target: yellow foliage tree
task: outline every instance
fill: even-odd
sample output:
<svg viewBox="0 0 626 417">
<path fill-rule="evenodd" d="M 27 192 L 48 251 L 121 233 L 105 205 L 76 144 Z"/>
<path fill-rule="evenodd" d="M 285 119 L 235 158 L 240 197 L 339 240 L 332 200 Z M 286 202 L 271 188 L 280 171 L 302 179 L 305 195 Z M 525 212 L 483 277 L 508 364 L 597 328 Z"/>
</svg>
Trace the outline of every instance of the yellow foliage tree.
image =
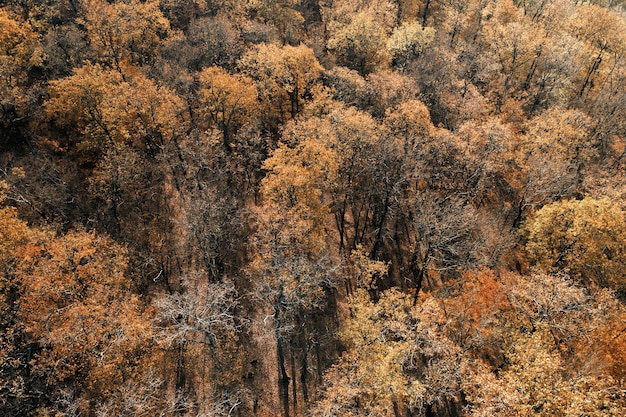
<svg viewBox="0 0 626 417">
<path fill-rule="evenodd" d="M 387 63 L 389 58 L 386 47 L 388 36 L 386 28 L 380 24 L 372 13 L 367 11 L 361 11 L 355 15 L 347 25 L 338 27 L 336 31 L 332 32 L 327 44 L 327 48 L 335 54 L 338 63 L 356 70 L 363 76 L 371 72 L 380 67 L 384 67 Z"/>
<path fill-rule="evenodd" d="M 162 45 L 162 41 L 167 35 L 170 28 L 169 22 L 159 10 L 159 1 L 120 0 L 122 1 L 109 2 L 102 0 L 85 0 L 82 4 L 83 17 L 82 22 L 86 27 L 91 44 L 99 61 L 107 65 L 118 69 L 125 62 L 137 65 L 149 64 L 156 57 L 156 53 Z"/>
<path fill-rule="evenodd" d="M 588 283 L 593 283 L 610 287 L 623 293 L 626 289 L 626 220 L 625 215 L 618 205 L 606 198 L 599 200 L 588 197 L 582 200 L 569 200 L 552 203 L 537 211 L 526 223 L 525 230 L 527 237 L 526 250 L 531 260 L 539 270 L 566 270 L 574 277 Z"/>
<path fill-rule="evenodd" d="M 379 297 L 375 302 L 369 294 L 373 281 L 386 272 L 386 265 L 378 261 L 372 261 L 360 250 L 356 250 L 352 256 L 354 279 L 360 286 L 348 298 L 350 316 L 342 326 L 340 337 L 347 349 L 339 360 L 325 375 L 326 386 L 322 396 L 312 409 L 312 415 L 317 417 L 344 416 L 385 416 L 426 415 L 440 411 L 453 409 L 460 399 L 462 375 L 466 370 L 468 363 L 461 355 L 461 350 L 439 331 L 445 320 L 444 312 L 435 298 L 429 297 L 419 306 L 414 306 L 410 295 L 393 289 L 379 293 Z"/>
</svg>

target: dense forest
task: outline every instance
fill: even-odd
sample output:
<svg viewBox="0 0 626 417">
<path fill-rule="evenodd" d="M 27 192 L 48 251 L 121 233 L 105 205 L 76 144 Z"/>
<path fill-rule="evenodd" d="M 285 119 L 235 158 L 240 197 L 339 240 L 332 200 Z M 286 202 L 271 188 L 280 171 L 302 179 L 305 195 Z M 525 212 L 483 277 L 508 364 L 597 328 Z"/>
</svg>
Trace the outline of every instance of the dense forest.
<svg viewBox="0 0 626 417">
<path fill-rule="evenodd" d="M 626 416 L 626 2 L 613 0 L 0 0 L 0 416 L 87 417 L 347 416 L 410 417 Z"/>
</svg>

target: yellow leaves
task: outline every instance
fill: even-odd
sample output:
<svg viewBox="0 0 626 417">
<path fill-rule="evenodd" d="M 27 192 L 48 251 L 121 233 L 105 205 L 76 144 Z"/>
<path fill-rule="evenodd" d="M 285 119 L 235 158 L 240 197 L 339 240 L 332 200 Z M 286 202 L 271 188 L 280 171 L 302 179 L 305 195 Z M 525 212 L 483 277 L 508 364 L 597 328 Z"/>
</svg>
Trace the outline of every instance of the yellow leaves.
<svg viewBox="0 0 626 417">
<path fill-rule="evenodd" d="M 356 282 L 357 287 L 366 289 L 367 290 L 376 290 L 376 281 L 387 275 L 389 265 L 384 262 L 371 260 L 366 252 L 365 253 L 361 245 L 358 245 L 356 249 L 351 253 L 350 262 L 352 268 L 351 275 L 353 275 Z"/>
<path fill-rule="evenodd" d="M 483 358 L 489 349 L 503 349 L 500 353 L 491 354 L 490 363 L 477 361 L 463 384 L 467 394 L 469 416 L 518 416 L 623 415 L 624 404 L 616 382 L 609 373 L 607 366 L 615 363 L 605 359 L 606 348 L 598 329 L 611 324 L 619 316 L 617 302 L 607 291 L 599 291 L 592 295 L 583 288 L 574 285 L 570 279 L 562 276 L 536 275 L 525 277 L 509 274 L 499 277 L 488 274 L 482 280 L 485 284 L 473 290 L 474 284 L 465 282 L 458 297 L 446 302 L 446 311 L 459 315 L 464 305 L 456 302 L 469 298 L 466 294 L 496 285 L 500 297 L 507 297 L 502 303 L 492 304 L 488 296 L 482 322 L 478 328 L 483 334 L 482 338 L 474 336 L 471 345 Z M 492 340 L 485 338 L 489 333 L 498 337 Z M 494 357 L 503 356 L 495 362 Z M 612 337 L 605 333 L 603 337 Z"/>
<path fill-rule="evenodd" d="M 141 65 L 152 60 L 157 49 L 161 46 L 161 42 L 169 30 L 169 22 L 160 11 L 158 1 L 121 0 L 111 3 L 101 0 L 84 0 L 82 6 L 84 10 L 84 21 L 91 43 L 101 61 L 118 68 L 121 63 L 125 61 Z"/>
<path fill-rule="evenodd" d="M 411 60 L 418 58 L 429 44 L 434 40 L 435 34 L 435 29 L 430 27 L 422 28 L 421 24 L 417 22 L 406 22 L 396 28 L 388 40 L 386 45 L 391 54 L 395 65 L 403 69 L 409 64 Z"/>
<path fill-rule="evenodd" d="M 295 0 L 250 0 L 249 3 L 259 14 L 264 20 L 273 24 L 278 30 L 284 42 L 292 41 L 301 37 L 304 22 L 304 18 L 298 10 L 299 2 Z"/>
<path fill-rule="evenodd" d="M 509 77 L 521 71 L 521 69 L 529 66 L 533 58 L 535 58 L 539 46 L 543 40 L 544 35 L 540 27 L 536 27 L 534 31 L 529 30 L 528 23 L 510 1 L 498 2 L 494 12 L 498 18 L 498 22 L 485 27 L 485 40 L 494 50 L 498 57 L 498 60 L 503 72 Z"/>
<path fill-rule="evenodd" d="M 460 357 L 460 350 L 439 332 L 444 314 L 437 300 L 427 297 L 420 306 L 413 306 L 412 297 L 395 289 L 382 292 L 378 301 L 372 301 L 367 291 L 359 287 L 349 299 L 350 317 L 342 326 L 340 336 L 347 349 L 337 364 L 325 376 L 328 386 L 323 399 L 313 411 L 313 415 L 349 415 L 351 411 L 359 415 L 391 415 L 391 410 L 397 408 L 417 413 L 423 412 L 426 407 L 453 401 L 458 394 L 461 375 L 468 363 Z M 335 414 L 329 414 L 327 410 L 333 410 Z"/>
<path fill-rule="evenodd" d="M 494 409 L 501 410 L 493 415 L 547 416 L 564 415 L 588 415 L 592 416 L 609 415 L 617 415 L 622 409 L 619 403 L 611 400 L 614 381 L 608 376 L 601 377 L 591 374 L 580 374 L 568 375 L 566 365 L 557 350 L 552 336 L 546 327 L 541 327 L 529 336 L 521 336 L 514 344 L 508 356 L 511 363 L 500 376 L 500 392 L 494 400 L 500 404 L 494 404 Z"/>
<path fill-rule="evenodd" d="M 333 33 L 327 42 L 327 48 L 335 54 L 339 63 L 356 70 L 362 75 L 372 72 L 377 68 L 384 65 L 388 59 L 386 47 L 387 35 L 386 30 L 371 15 L 366 12 L 360 12 L 354 16 L 349 24 Z"/>
<path fill-rule="evenodd" d="M 390 409 L 392 401 L 402 400 L 412 396 L 413 391 L 419 390 L 420 385 L 411 382 L 403 370 L 404 360 L 411 348 L 412 334 L 412 319 L 410 311 L 412 303 L 409 296 L 393 290 L 385 292 L 377 304 L 371 301 L 366 289 L 358 289 L 349 300 L 351 317 L 341 330 L 341 337 L 348 350 L 340 365 L 354 364 L 355 366 L 349 377 L 358 384 L 358 396 L 375 408 Z"/>
<path fill-rule="evenodd" d="M 571 20 L 573 34 L 594 48 L 606 50 L 617 55 L 621 55 L 626 52 L 626 38 L 624 35 L 626 24 L 623 14 L 594 4 L 582 4 L 577 6 L 575 14 Z"/>
<path fill-rule="evenodd" d="M 327 1 L 322 4 L 321 11 L 329 37 L 325 46 L 334 53 L 337 63 L 358 71 L 362 76 L 379 68 L 384 68 L 387 64 L 389 57 L 386 45 L 389 34 L 397 19 L 397 7 L 394 2 L 386 1 L 367 1 L 342 0 L 338 1 Z"/>
<path fill-rule="evenodd" d="M 594 282 L 603 286 L 609 286 L 620 291 L 626 287 L 626 276 L 624 272 L 624 248 L 626 248 L 626 220 L 623 212 L 617 204 L 611 202 L 607 199 L 597 200 L 588 197 L 582 200 L 561 201 L 544 206 L 526 223 L 525 230 L 527 237 L 526 250 L 537 268 L 541 270 L 549 270 L 553 268 L 568 270 L 573 277 L 582 279 L 586 282 Z"/>
</svg>

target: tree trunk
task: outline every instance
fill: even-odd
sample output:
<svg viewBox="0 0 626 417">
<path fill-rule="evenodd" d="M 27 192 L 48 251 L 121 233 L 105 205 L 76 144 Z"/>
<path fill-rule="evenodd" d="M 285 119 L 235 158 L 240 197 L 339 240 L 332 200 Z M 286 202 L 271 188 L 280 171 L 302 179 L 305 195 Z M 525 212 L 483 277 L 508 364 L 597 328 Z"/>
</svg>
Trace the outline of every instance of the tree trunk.
<svg viewBox="0 0 626 417">
<path fill-rule="evenodd" d="M 279 394 L 283 407 L 283 417 L 289 417 L 289 387 L 290 379 L 287 373 L 285 365 L 285 357 L 282 337 L 280 334 L 280 330 L 281 324 L 280 320 L 277 316 L 275 319 L 276 326 L 275 327 L 275 334 L 277 345 L 277 355 L 279 376 L 278 381 Z M 281 313 L 275 307 L 276 315 Z"/>
</svg>

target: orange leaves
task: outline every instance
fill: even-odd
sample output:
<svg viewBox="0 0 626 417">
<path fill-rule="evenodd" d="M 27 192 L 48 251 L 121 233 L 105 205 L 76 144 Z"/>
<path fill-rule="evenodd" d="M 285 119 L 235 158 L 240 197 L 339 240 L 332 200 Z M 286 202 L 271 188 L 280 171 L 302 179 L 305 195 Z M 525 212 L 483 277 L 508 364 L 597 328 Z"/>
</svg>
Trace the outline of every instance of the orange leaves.
<svg viewBox="0 0 626 417">
<path fill-rule="evenodd" d="M 275 220 L 282 218 L 295 227 L 288 233 L 299 242 L 299 247 L 317 254 L 325 245 L 325 221 L 329 210 L 325 194 L 337 176 L 337 153 L 328 147 L 326 142 L 332 134 L 329 122 L 315 118 L 289 125 L 284 138 L 300 141 L 292 148 L 282 143 L 265 162 L 263 167 L 269 172 L 262 182 L 262 190 Z"/>
<path fill-rule="evenodd" d="M 50 86 L 51 97 L 46 103 L 46 111 L 49 117 L 60 125 L 76 127 L 81 135 L 78 141 L 82 150 L 95 151 L 115 143 L 125 143 L 155 152 L 174 135 L 178 125 L 177 116 L 182 106 L 182 101 L 170 90 L 157 84 L 132 67 L 124 67 L 124 74 L 113 70 L 106 70 L 99 66 L 88 64 L 74 71 L 72 76 L 52 82 Z"/>
<path fill-rule="evenodd" d="M 87 232 L 73 231 L 58 237 L 51 232 L 29 228 L 17 218 L 13 208 L 0 208 L 0 264 L 2 271 L 0 278 L 0 310 L 5 317 L 0 324 L 4 332 L 12 337 L 0 338 L 0 350 L 2 378 L 15 372 L 19 375 L 22 392 L 9 394 L 19 400 L 34 394 L 33 405 L 39 401 L 38 384 L 56 389 L 67 382 L 73 385 L 77 395 L 89 398 L 105 396 L 113 387 L 129 378 L 142 355 L 141 350 L 149 346 L 151 338 L 150 322 L 138 297 L 134 294 L 131 281 L 125 276 L 127 264 L 126 250 L 108 238 Z M 0 199 L 4 193 L 4 184 L 0 184 Z M 28 349 L 28 361 L 23 355 Z"/>
<path fill-rule="evenodd" d="M 404 151 L 406 153 L 413 151 L 413 147 L 422 141 L 426 140 L 434 134 L 435 128 L 432 123 L 428 109 L 423 103 L 417 100 L 410 100 L 402 103 L 395 108 L 386 110 L 385 124 L 389 129 L 392 136 L 403 143 Z"/>
<path fill-rule="evenodd" d="M 230 137 L 236 133 L 239 128 L 252 118 L 258 104 L 257 99 L 257 91 L 251 78 L 239 75 L 231 75 L 220 67 L 214 66 L 205 69 L 199 73 L 200 89 L 199 112 L 207 121 L 210 126 L 214 126 L 222 131 L 227 152 L 230 151 Z"/>
<path fill-rule="evenodd" d="M 18 244 L 29 236 L 29 230 L 26 224 L 17 218 L 17 209 L 11 207 L 0 207 L 0 268 L 7 268 L 4 265 L 11 257 L 16 249 Z M 4 181 L 0 181 L 0 203 L 4 202 L 5 196 L 8 186 Z"/>
<path fill-rule="evenodd" d="M 0 76 L 5 77 L 10 75 L 14 77 L 23 78 L 26 74 L 24 73 L 20 74 L 19 71 L 23 71 L 29 66 L 42 64 L 42 58 L 38 37 L 30 25 L 11 13 L 6 9 L 0 7 Z"/>
<path fill-rule="evenodd" d="M 9 12 L 7 8 L 0 8 L 0 127 L 4 127 L 4 123 L 7 118 L 10 125 L 12 119 L 23 116 L 25 112 L 28 98 L 26 94 L 25 87 L 29 70 L 42 64 L 44 56 L 38 36 L 29 23 L 23 21 L 18 17 Z"/>
<path fill-rule="evenodd" d="M 17 271 L 21 279 L 20 317 L 29 336 L 44 348 L 34 362 L 34 369 L 52 383 L 70 378 L 84 379 L 87 383 L 86 389 L 101 391 L 120 381 L 142 346 L 148 341 L 149 322 L 142 317 L 140 301 L 131 292 L 131 283 L 124 275 L 126 267 L 125 251 L 108 238 L 99 237 L 92 233 L 72 232 L 57 239 L 46 233 L 39 233 L 36 239 L 23 246 L 19 252 L 20 265 Z"/>
<path fill-rule="evenodd" d="M 280 120 L 284 120 L 287 113 L 293 118 L 301 110 L 302 102 L 307 91 L 307 86 L 321 74 L 322 67 L 317 60 L 312 49 L 304 45 L 294 47 L 289 45 L 281 47 L 274 44 L 260 44 L 242 57 L 239 64 L 243 71 L 256 81 L 259 92 L 259 100 L 267 106 L 271 117 L 276 117 Z"/>
</svg>

